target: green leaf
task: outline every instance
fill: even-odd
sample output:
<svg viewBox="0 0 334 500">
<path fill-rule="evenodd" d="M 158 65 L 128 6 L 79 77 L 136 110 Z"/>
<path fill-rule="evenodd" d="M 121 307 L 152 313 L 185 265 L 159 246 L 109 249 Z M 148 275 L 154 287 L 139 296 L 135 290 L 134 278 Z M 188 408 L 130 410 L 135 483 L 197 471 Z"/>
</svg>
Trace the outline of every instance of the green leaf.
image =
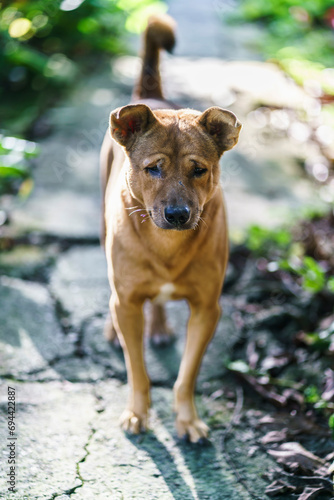
<svg viewBox="0 0 334 500">
<path fill-rule="evenodd" d="M 305 340 L 308 345 L 321 352 L 324 352 L 328 350 L 332 342 L 332 338 L 334 334 L 334 323 L 332 323 L 328 329 L 319 332 L 313 333 L 309 333 L 305 334 Z"/>
<path fill-rule="evenodd" d="M 0 177 L 3 178 L 11 177 L 22 178 L 26 177 L 28 174 L 27 170 L 22 166 L 1 166 L 0 164 Z"/>
<path fill-rule="evenodd" d="M 302 284 L 304 289 L 310 291 L 314 293 L 320 292 L 325 286 L 325 271 L 313 258 L 309 256 L 305 256 L 303 260 L 303 266 L 300 271 L 300 273 L 303 277 L 303 282 Z"/>
<path fill-rule="evenodd" d="M 321 399 L 320 395 L 316 386 L 312 385 L 307 387 L 306 387 L 304 391 L 305 401 L 309 403 L 316 403 Z"/>
<path fill-rule="evenodd" d="M 164 14 L 167 10 L 167 5 L 163 2 L 156 1 L 151 4 L 135 10 L 135 11 L 131 12 L 127 18 L 125 26 L 128 31 L 134 33 L 141 33 L 145 28 L 147 23 L 147 19 L 154 14 Z"/>
<path fill-rule="evenodd" d="M 333 436 L 334 438 L 334 414 L 330 416 L 328 422 L 330 429 L 332 430 Z"/>
<path fill-rule="evenodd" d="M 235 360 L 237 361 L 233 361 L 227 364 L 227 368 L 232 371 L 243 373 L 246 374 L 251 372 L 250 368 L 247 363 L 242 360 Z"/>
<path fill-rule="evenodd" d="M 334 276 L 333 276 L 329 278 L 327 282 L 327 286 L 330 292 L 333 293 L 334 293 Z"/>
<path fill-rule="evenodd" d="M 271 253 L 284 252 L 288 250 L 291 244 L 291 235 L 289 231 L 283 228 L 273 230 L 262 227 L 257 225 L 253 225 L 248 229 L 248 233 L 246 241 L 246 245 L 252 252 L 264 254 Z"/>
</svg>

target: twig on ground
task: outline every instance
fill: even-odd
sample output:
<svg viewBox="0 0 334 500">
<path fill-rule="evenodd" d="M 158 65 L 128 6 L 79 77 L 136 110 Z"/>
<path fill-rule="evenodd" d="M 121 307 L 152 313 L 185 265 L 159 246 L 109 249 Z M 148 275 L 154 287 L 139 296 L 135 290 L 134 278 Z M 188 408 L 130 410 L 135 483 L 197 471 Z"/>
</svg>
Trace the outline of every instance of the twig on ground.
<svg viewBox="0 0 334 500">
<path fill-rule="evenodd" d="M 240 474 L 232 458 L 227 449 L 226 445 L 226 441 L 228 437 L 231 433 L 233 428 L 239 421 L 241 413 L 243 406 L 244 399 L 243 390 L 241 387 L 236 387 L 236 405 L 232 417 L 228 426 L 223 436 L 222 441 L 222 451 L 225 455 L 226 461 L 233 471 L 236 477 L 238 482 L 241 484 L 254 500 L 263 500 L 263 498 L 257 495 L 251 491 L 245 479 Z"/>
</svg>

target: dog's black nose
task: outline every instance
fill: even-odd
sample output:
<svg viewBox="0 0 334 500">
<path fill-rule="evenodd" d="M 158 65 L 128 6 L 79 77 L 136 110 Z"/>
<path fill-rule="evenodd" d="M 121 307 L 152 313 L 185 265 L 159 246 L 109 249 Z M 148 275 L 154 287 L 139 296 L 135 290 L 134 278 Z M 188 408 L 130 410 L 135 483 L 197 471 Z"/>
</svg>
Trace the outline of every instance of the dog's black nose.
<svg viewBox="0 0 334 500">
<path fill-rule="evenodd" d="M 171 224 L 177 227 L 183 225 L 189 220 L 190 216 L 190 211 L 188 207 L 186 206 L 169 206 L 167 207 L 166 207 L 164 212 L 165 216 L 165 219 Z"/>
</svg>

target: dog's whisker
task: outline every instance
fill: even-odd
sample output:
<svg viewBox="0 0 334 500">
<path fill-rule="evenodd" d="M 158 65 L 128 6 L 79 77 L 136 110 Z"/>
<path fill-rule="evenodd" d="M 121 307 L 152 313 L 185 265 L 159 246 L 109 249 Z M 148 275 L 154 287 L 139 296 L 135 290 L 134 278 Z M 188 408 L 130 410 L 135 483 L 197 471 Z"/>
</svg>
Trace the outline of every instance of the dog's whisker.
<svg viewBox="0 0 334 500">
<path fill-rule="evenodd" d="M 208 227 L 208 226 L 205 220 L 203 219 L 205 218 L 199 217 L 199 220 L 203 222 L 206 227 Z"/>
<path fill-rule="evenodd" d="M 125 207 L 126 210 L 130 210 L 138 208 L 138 206 L 135 206 L 131 207 Z"/>
<path fill-rule="evenodd" d="M 149 218 L 150 214 L 148 213 L 146 214 L 141 214 L 141 217 L 143 217 L 143 220 L 140 222 L 143 223 L 146 221 L 149 220 L 150 216 Z"/>
<path fill-rule="evenodd" d="M 133 210 L 129 215 L 130 216 L 135 213 L 138 212 L 143 211 L 147 211 L 147 209 L 135 209 L 137 210 Z"/>
</svg>

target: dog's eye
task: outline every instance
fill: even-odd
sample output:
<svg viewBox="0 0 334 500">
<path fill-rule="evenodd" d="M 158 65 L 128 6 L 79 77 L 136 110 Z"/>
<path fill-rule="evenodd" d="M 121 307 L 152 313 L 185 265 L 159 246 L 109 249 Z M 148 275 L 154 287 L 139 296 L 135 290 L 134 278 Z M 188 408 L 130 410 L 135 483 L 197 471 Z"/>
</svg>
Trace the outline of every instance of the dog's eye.
<svg viewBox="0 0 334 500">
<path fill-rule="evenodd" d="M 161 176 L 161 172 L 160 168 L 156 165 L 152 167 L 148 167 L 144 170 L 152 176 L 155 177 L 159 177 Z"/>
<path fill-rule="evenodd" d="M 205 168 L 197 167 L 197 165 L 194 169 L 193 174 L 194 177 L 200 177 L 204 175 L 207 171 L 207 169 Z"/>
</svg>

